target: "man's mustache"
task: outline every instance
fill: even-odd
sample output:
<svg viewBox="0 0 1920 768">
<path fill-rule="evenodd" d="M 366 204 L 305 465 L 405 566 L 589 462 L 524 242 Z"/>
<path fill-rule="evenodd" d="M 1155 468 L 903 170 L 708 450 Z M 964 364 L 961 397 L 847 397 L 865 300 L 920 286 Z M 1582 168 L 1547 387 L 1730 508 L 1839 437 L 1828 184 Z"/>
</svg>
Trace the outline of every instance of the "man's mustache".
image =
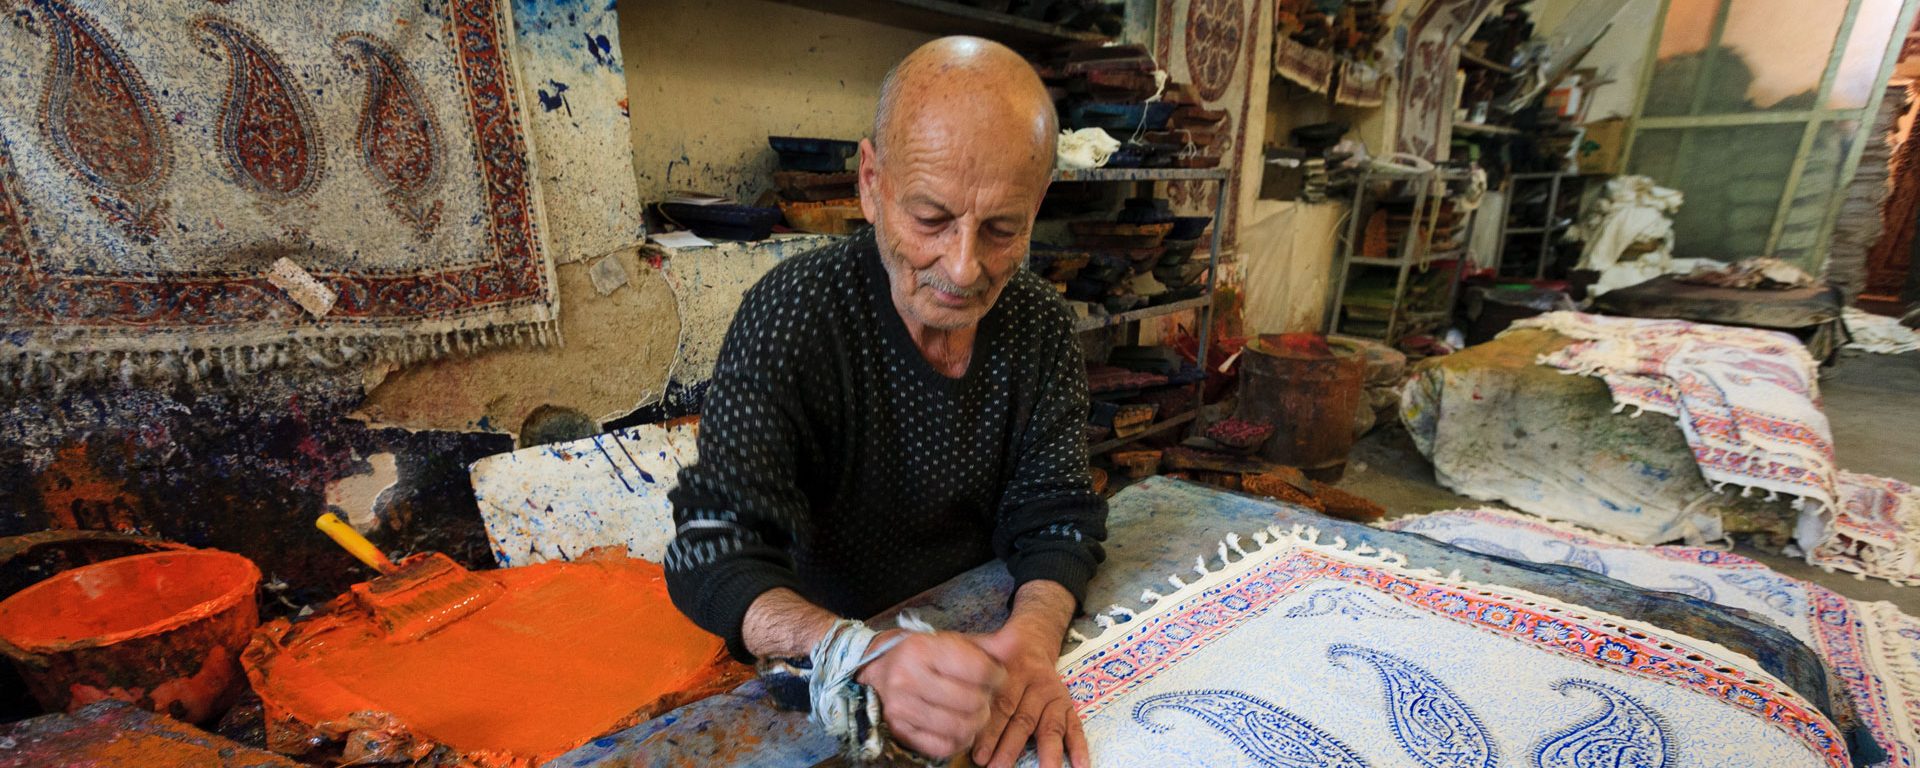
<svg viewBox="0 0 1920 768">
<path fill-rule="evenodd" d="M 978 286 L 970 288 L 963 288 L 955 284 L 931 270 L 919 270 L 917 280 L 922 287 L 931 287 L 944 293 L 964 298 L 973 298 L 984 294 L 986 290 L 984 286 Z"/>
</svg>

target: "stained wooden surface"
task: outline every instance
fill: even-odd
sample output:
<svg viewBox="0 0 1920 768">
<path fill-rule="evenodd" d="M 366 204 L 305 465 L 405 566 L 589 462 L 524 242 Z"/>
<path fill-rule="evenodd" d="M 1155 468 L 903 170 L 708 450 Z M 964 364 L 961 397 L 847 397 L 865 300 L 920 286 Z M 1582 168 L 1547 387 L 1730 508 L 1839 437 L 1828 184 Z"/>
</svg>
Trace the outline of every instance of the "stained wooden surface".
<svg viewBox="0 0 1920 768">
<path fill-rule="evenodd" d="M 280 756 L 243 747 L 237 743 L 156 714 L 116 701 L 106 701 L 82 708 L 72 714 L 51 714 L 0 726 L 0 768 L 22 768 L 56 766 L 182 768 L 298 768 L 296 763 Z"/>
</svg>

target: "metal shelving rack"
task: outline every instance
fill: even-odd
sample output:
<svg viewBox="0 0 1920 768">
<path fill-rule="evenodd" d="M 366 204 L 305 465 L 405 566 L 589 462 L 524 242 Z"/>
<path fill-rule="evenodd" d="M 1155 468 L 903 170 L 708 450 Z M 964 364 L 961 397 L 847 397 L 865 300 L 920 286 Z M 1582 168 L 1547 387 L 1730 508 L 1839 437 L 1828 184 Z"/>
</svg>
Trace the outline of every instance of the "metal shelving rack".
<svg viewBox="0 0 1920 768">
<path fill-rule="evenodd" d="M 1507 213 L 1502 217 L 1501 224 L 1503 228 L 1496 247 L 1496 275 L 1515 277 L 1505 274 L 1505 260 L 1508 242 L 1513 236 L 1536 235 L 1539 239 L 1535 279 L 1544 279 L 1554 253 L 1554 242 L 1557 235 L 1571 226 L 1571 221 L 1565 224 L 1558 223 L 1565 179 L 1582 179 L 1580 174 L 1567 172 L 1511 173 L 1507 202 Z M 1544 218 L 1538 225 L 1512 226 L 1514 218 L 1511 213 L 1518 198 L 1520 183 L 1544 182 L 1549 186 Z"/>
<path fill-rule="evenodd" d="M 1076 330 L 1080 332 L 1119 326 L 1133 326 L 1142 320 L 1190 310 L 1198 311 L 1196 362 L 1201 371 L 1206 372 L 1214 293 L 1217 286 L 1224 210 L 1229 196 L 1227 183 L 1231 174 L 1225 169 L 1189 169 L 1102 168 L 1089 170 L 1055 171 L 1053 180 L 1059 182 L 1116 182 L 1209 181 L 1218 185 L 1210 239 L 1205 291 L 1200 297 L 1111 315 L 1085 318 L 1077 323 Z M 1130 443 L 1179 428 L 1195 419 L 1204 405 L 1204 377 L 1191 385 L 1194 390 L 1194 408 L 1186 413 L 1156 422 L 1140 433 L 1122 438 L 1115 438 L 1088 446 L 1090 455 L 1100 455 Z"/>
<path fill-rule="evenodd" d="M 1449 258 L 1467 258 L 1473 215 L 1468 213 L 1462 220 L 1463 231 L 1458 235 L 1459 247 L 1439 252 L 1430 251 L 1430 233 L 1421 235 L 1422 221 L 1434 217 L 1445 196 L 1430 194 L 1439 186 L 1469 178 L 1466 171 L 1437 168 L 1426 171 L 1400 171 L 1374 167 L 1363 171 L 1357 183 L 1341 248 L 1337 274 L 1329 300 L 1328 333 L 1341 333 L 1348 285 L 1356 266 L 1395 268 L 1397 275 L 1391 309 L 1383 339 L 1390 344 L 1397 341 L 1406 324 L 1417 324 L 1447 319 L 1457 298 L 1460 270 L 1448 281 L 1444 309 L 1415 312 L 1406 311 L 1409 278 L 1414 269 L 1423 269 L 1434 261 Z M 1393 258 L 1370 258 L 1359 255 L 1363 234 L 1364 221 L 1370 213 L 1370 189 L 1374 181 L 1414 182 L 1414 205 L 1407 233 L 1402 237 L 1398 256 Z"/>
</svg>

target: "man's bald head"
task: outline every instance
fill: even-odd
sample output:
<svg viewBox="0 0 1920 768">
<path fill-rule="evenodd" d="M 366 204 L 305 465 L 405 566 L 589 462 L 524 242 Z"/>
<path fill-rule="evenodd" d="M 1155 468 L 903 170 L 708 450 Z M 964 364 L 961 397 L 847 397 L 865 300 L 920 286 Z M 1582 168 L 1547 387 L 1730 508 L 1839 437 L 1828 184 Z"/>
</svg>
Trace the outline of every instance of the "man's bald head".
<svg viewBox="0 0 1920 768">
<path fill-rule="evenodd" d="M 944 123 L 931 133 L 955 132 L 992 137 L 995 141 L 1026 142 L 1049 173 L 1053 164 L 1057 118 L 1051 98 L 1031 64 L 1002 44 L 975 37 L 954 36 L 937 39 L 916 49 L 894 67 L 883 79 L 873 129 L 873 144 L 883 153 L 893 144 L 914 139 L 929 122 Z"/>
<path fill-rule="evenodd" d="M 875 231 L 877 245 L 890 277 L 895 303 L 917 341 L 922 329 L 960 330 L 973 327 L 987 313 L 1026 255 L 1031 230 L 1051 178 L 1055 154 L 1056 116 L 1044 86 L 1030 65 L 1006 47 L 976 38 L 952 37 L 932 41 L 913 52 L 889 73 L 883 85 L 872 138 L 860 143 L 860 207 Z"/>
</svg>

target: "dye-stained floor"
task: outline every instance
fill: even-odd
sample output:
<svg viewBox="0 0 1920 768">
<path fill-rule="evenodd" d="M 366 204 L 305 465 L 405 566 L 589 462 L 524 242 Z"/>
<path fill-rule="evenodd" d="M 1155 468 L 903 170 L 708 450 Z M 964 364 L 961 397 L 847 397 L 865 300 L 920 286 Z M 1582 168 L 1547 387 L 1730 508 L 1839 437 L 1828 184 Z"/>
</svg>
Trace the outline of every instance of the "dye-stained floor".
<svg viewBox="0 0 1920 768">
<path fill-rule="evenodd" d="M 1894 355 L 1848 353 L 1822 376 L 1821 388 L 1834 438 L 1839 467 L 1920 484 L 1920 352 Z M 1391 517 L 1462 507 L 1485 506 L 1482 502 L 1455 494 L 1436 483 L 1431 466 L 1417 451 L 1404 430 L 1396 424 L 1373 431 L 1356 446 L 1342 488 L 1367 496 L 1387 508 Z M 1859 580 L 1845 573 L 1828 574 L 1795 558 L 1742 545 L 1734 551 L 1762 561 L 1783 573 L 1823 585 L 1853 599 L 1890 601 L 1910 615 L 1920 615 L 1920 587 L 1900 587 L 1881 580 Z"/>
</svg>

